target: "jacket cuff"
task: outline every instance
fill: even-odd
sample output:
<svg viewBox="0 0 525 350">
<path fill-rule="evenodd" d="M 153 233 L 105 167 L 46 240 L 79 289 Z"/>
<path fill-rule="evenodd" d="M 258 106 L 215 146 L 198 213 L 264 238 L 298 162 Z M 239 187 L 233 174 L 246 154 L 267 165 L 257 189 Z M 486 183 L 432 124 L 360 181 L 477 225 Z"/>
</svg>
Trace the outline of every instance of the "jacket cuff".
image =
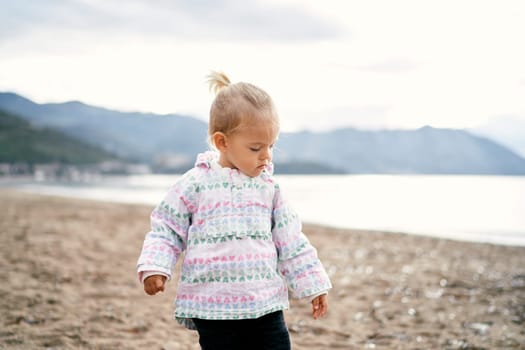
<svg viewBox="0 0 525 350">
<path fill-rule="evenodd" d="M 170 277 L 166 274 L 162 272 L 156 271 L 141 271 L 140 274 L 139 278 L 143 284 L 148 277 L 155 275 L 160 275 L 166 277 L 166 278 L 168 281 Z"/>
<path fill-rule="evenodd" d="M 327 292 L 329 291 L 325 290 L 310 296 L 308 296 L 310 302 L 311 302 L 316 298 L 319 296 L 324 295 L 329 293 Z"/>
</svg>

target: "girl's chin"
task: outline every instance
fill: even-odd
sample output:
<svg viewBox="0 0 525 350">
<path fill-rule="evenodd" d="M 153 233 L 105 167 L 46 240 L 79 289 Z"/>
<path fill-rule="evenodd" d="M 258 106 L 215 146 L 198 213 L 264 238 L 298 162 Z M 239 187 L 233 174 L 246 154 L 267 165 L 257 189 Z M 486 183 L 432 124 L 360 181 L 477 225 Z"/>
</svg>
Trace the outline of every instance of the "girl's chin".
<svg viewBox="0 0 525 350">
<path fill-rule="evenodd" d="M 265 167 L 261 168 L 259 167 L 255 169 L 255 170 L 248 174 L 247 175 L 251 177 L 255 177 L 258 176 L 263 172 L 264 168 Z"/>
</svg>

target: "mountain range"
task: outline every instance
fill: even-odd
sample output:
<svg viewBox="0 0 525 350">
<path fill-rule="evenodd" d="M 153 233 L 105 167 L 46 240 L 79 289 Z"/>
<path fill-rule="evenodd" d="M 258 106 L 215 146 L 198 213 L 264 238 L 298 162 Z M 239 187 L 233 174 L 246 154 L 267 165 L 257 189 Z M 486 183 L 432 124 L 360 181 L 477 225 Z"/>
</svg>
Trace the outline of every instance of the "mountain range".
<svg viewBox="0 0 525 350">
<path fill-rule="evenodd" d="M 62 103 L 37 104 L 30 100 L 14 93 L 0 93 L 0 109 L 4 110 L 25 118 L 35 126 L 45 126 L 50 127 L 125 158 L 136 161 L 151 162 L 153 158 L 167 154 L 194 154 L 207 147 L 206 140 L 207 127 L 205 123 L 194 118 L 178 115 L 160 115 L 144 113 L 125 113 L 88 105 L 77 101 Z"/>
<path fill-rule="evenodd" d="M 0 162 L 13 163 L 27 162 L 32 164 L 37 163 L 60 162 L 75 165 L 97 163 L 116 159 L 115 155 L 109 153 L 99 148 L 80 141 L 51 128 L 34 126 L 27 121 L 21 118 L 0 110 Z"/>
<path fill-rule="evenodd" d="M 508 116 L 503 116 L 489 120 L 486 124 L 469 130 L 470 131 L 475 134 L 489 138 L 510 148 L 520 155 L 521 157 L 525 157 L 525 119 L 510 115 Z"/>
<path fill-rule="evenodd" d="M 414 130 L 361 130 L 350 128 L 339 129 L 327 132 L 312 132 L 282 133 L 276 146 L 274 157 L 277 172 L 327 173 L 452 174 L 488 174 L 525 175 L 525 159 L 506 147 L 490 139 L 475 135 L 465 130 L 432 128 L 429 126 Z M 203 121 L 187 116 L 173 114 L 161 115 L 150 113 L 139 113 L 121 112 L 74 102 L 38 104 L 20 95 L 9 93 L 0 93 L 0 109 L 22 117 L 34 126 L 51 128 L 83 142 L 130 161 L 147 163 L 158 169 L 173 167 L 183 169 L 192 165 L 196 154 L 209 148 L 206 142 L 207 125 Z"/>
</svg>

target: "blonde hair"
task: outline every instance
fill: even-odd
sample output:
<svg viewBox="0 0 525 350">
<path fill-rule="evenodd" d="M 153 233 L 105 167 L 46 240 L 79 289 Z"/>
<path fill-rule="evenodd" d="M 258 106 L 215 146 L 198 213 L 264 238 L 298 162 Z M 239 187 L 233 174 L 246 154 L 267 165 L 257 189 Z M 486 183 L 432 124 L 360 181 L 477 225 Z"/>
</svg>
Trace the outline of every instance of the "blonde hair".
<svg viewBox="0 0 525 350">
<path fill-rule="evenodd" d="M 275 107 L 271 98 L 265 91 L 258 87 L 249 83 L 241 82 L 232 84 L 227 76 L 221 72 L 211 71 L 208 77 L 209 88 L 214 92 L 216 96 L 211 106 L 210 111 L 208 134 L 210 143 L 212 146 L 211 137 L 215 132 L 221 132 L 227 135 L 231 134 L 236 131 L 240 126 L 260 121 L 270 122 L 274 132 L 277 134 L 279 129 L 279 119 Z"/>
</svg>

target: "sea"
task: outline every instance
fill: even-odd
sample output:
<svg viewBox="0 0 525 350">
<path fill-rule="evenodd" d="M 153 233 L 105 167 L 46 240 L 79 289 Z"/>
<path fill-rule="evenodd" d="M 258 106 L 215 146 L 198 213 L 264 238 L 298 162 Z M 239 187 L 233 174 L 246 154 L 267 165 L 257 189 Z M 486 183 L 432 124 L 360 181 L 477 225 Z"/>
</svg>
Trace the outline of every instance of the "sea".
<svg viewBox="0 0 525 350">
<path fill-rule="evenodd" d="M 395 175 L 275 175 L 283 193 L 304 222 L 325 225 L 332 227 L 400 232 L 458 240 L 518 246 L 525 246 L 525 176 Z M 178 179 L 180 175 L 133 175 L 129 176 L 99 176 L 72 182 L 66 182 L 29 179 L 4 179 L 0 181 L 0 187 L 7 187 L 29 192 L 94 200 L 151 205 L 152 207 L 159 203 L 170 186 Z"/>
</svg>

